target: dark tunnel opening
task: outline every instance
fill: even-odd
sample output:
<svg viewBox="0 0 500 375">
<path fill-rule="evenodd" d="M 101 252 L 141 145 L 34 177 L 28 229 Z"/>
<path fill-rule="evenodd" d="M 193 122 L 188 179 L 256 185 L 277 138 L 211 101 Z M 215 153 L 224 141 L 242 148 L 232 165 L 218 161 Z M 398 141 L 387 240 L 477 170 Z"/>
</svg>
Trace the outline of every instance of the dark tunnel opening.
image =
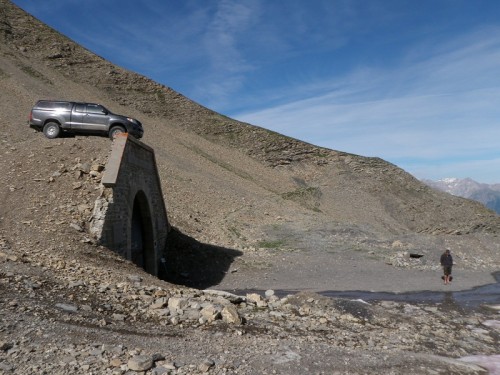
<svg viewBox="0 0 500 375">
<path fill-rule="evenodd" d="M 153 274 L 157 273 L 156 266 L 156 260 L 154 252 L 154 232 L 152 222 L 151 213 L 149 207 L 148 201 L 144 192 L 139 191 L 134 200 L 132 217 L 131 222 L 131 260 L 136 264 L 141 267 L 147 272 Z"/>
</svg>

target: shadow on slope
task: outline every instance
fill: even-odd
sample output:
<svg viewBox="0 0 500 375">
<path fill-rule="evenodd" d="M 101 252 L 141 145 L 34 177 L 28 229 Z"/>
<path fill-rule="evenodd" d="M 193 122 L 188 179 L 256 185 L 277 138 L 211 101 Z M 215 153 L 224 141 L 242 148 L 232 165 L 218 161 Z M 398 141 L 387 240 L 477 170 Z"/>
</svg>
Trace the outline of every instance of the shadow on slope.
<svg viewBox="0 0 500 375">
<path fill-rule="evenodd" d="M 177 229 L 172 227 L 168 237 L 167 243 L 166 260 L 160 271 L 159 277 L 164 280 L 173 283 L 195 288 L 202 289 L 214 286 L 220 283 L 228 271 L 235 258 L 244 254 L 240 251 L 202 243 L 182 233 Z"/>
</svg>

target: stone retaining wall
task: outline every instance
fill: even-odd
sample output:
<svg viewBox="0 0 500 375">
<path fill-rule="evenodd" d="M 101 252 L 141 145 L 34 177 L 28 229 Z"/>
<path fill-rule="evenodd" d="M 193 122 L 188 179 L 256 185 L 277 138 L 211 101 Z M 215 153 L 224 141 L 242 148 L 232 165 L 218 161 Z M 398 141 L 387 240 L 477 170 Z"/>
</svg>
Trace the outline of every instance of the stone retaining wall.
<svg viewBox="0 0 500 375">
<path fill-rule="evenodd" d="M 91 222 L 91 231 L 101 244 L 118 253 L 125 258 L 131 260 L 151 274 L 158 275 L 160 265 L 165 251 L 167 236 L 170 228 L 155 159 L 154 150 L 150 147 L 127 134 L 122 134 L 113 141 L 112 150 L 105 168 L 102 180 L 103 189 L 100 198 L 96 201 Z"/>
</svg>

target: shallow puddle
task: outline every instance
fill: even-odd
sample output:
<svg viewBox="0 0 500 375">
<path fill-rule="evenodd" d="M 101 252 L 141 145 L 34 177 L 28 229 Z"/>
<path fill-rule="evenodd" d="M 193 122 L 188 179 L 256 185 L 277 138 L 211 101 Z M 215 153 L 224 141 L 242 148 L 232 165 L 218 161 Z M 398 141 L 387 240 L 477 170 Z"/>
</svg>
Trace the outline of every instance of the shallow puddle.
<svg viewBox="0 0 500 375">
<path fill-rule="evenodd" d="M 496 283 L 489 284 L 462 291 L 446 292 L 424 291 L 400 293 L 382 292 L 356 291 L 321 291 L 317 293 L 329 297 L 353 299 L 353 300 L 360 299 L 367 302 L 374 301 L 389 301 L 404 302 L 416 304 L 439 304 L 442 308 L 457 309 L 476 309 L 486 305 L 500 305 L 500 272 L 493 273 Z M 256 293 L 264 295 L 264 291 L 254 290 L 234 290 L 230 292 L 240 295 L 244 295 L 247 293 Z M 275 294 L 280 297 L 298 292 L 300 291 L 282 290 L 275 290 Z"/>
<path fill-rule="evenodd" d="M 475 309 L 484 305 L 495 305 L 500 304 L 500 282 L 483 286 L 464 291 L 446 292 L 426 291 L 402 293 L 377 292 L 355 291 L 340 292 L 336 291 L 324 291 L 319 293 L 325 296 L 332 297 L 355 299 L 360 299 L 367 302 L 372 301 L 391 301 L 412 303 L 419 304 L 439 304 L 444 308 L 450 308 Z"/>
</svg>

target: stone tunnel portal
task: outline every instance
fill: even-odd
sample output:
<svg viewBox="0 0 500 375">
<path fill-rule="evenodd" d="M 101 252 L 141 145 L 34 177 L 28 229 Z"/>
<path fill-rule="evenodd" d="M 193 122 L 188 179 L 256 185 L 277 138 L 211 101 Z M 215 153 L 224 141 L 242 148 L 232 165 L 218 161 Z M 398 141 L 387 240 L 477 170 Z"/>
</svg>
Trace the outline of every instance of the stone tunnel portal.
<svg viewBox="0 0 500 375">
<path fill-rule="evenodd" d="M 99 243 L 118 253 L 153 275 L 158 275 L 159 265 L 166 249 L 166 240 L 170 228 L 160 182 L 153 149 L 125 133 L 115 138 L 109 158 L 105 168 L 103 177 L 101 182 L 104 187 L 101 197 L 96 200 L 91 225 L 91 231 Z"/>
</svg>

